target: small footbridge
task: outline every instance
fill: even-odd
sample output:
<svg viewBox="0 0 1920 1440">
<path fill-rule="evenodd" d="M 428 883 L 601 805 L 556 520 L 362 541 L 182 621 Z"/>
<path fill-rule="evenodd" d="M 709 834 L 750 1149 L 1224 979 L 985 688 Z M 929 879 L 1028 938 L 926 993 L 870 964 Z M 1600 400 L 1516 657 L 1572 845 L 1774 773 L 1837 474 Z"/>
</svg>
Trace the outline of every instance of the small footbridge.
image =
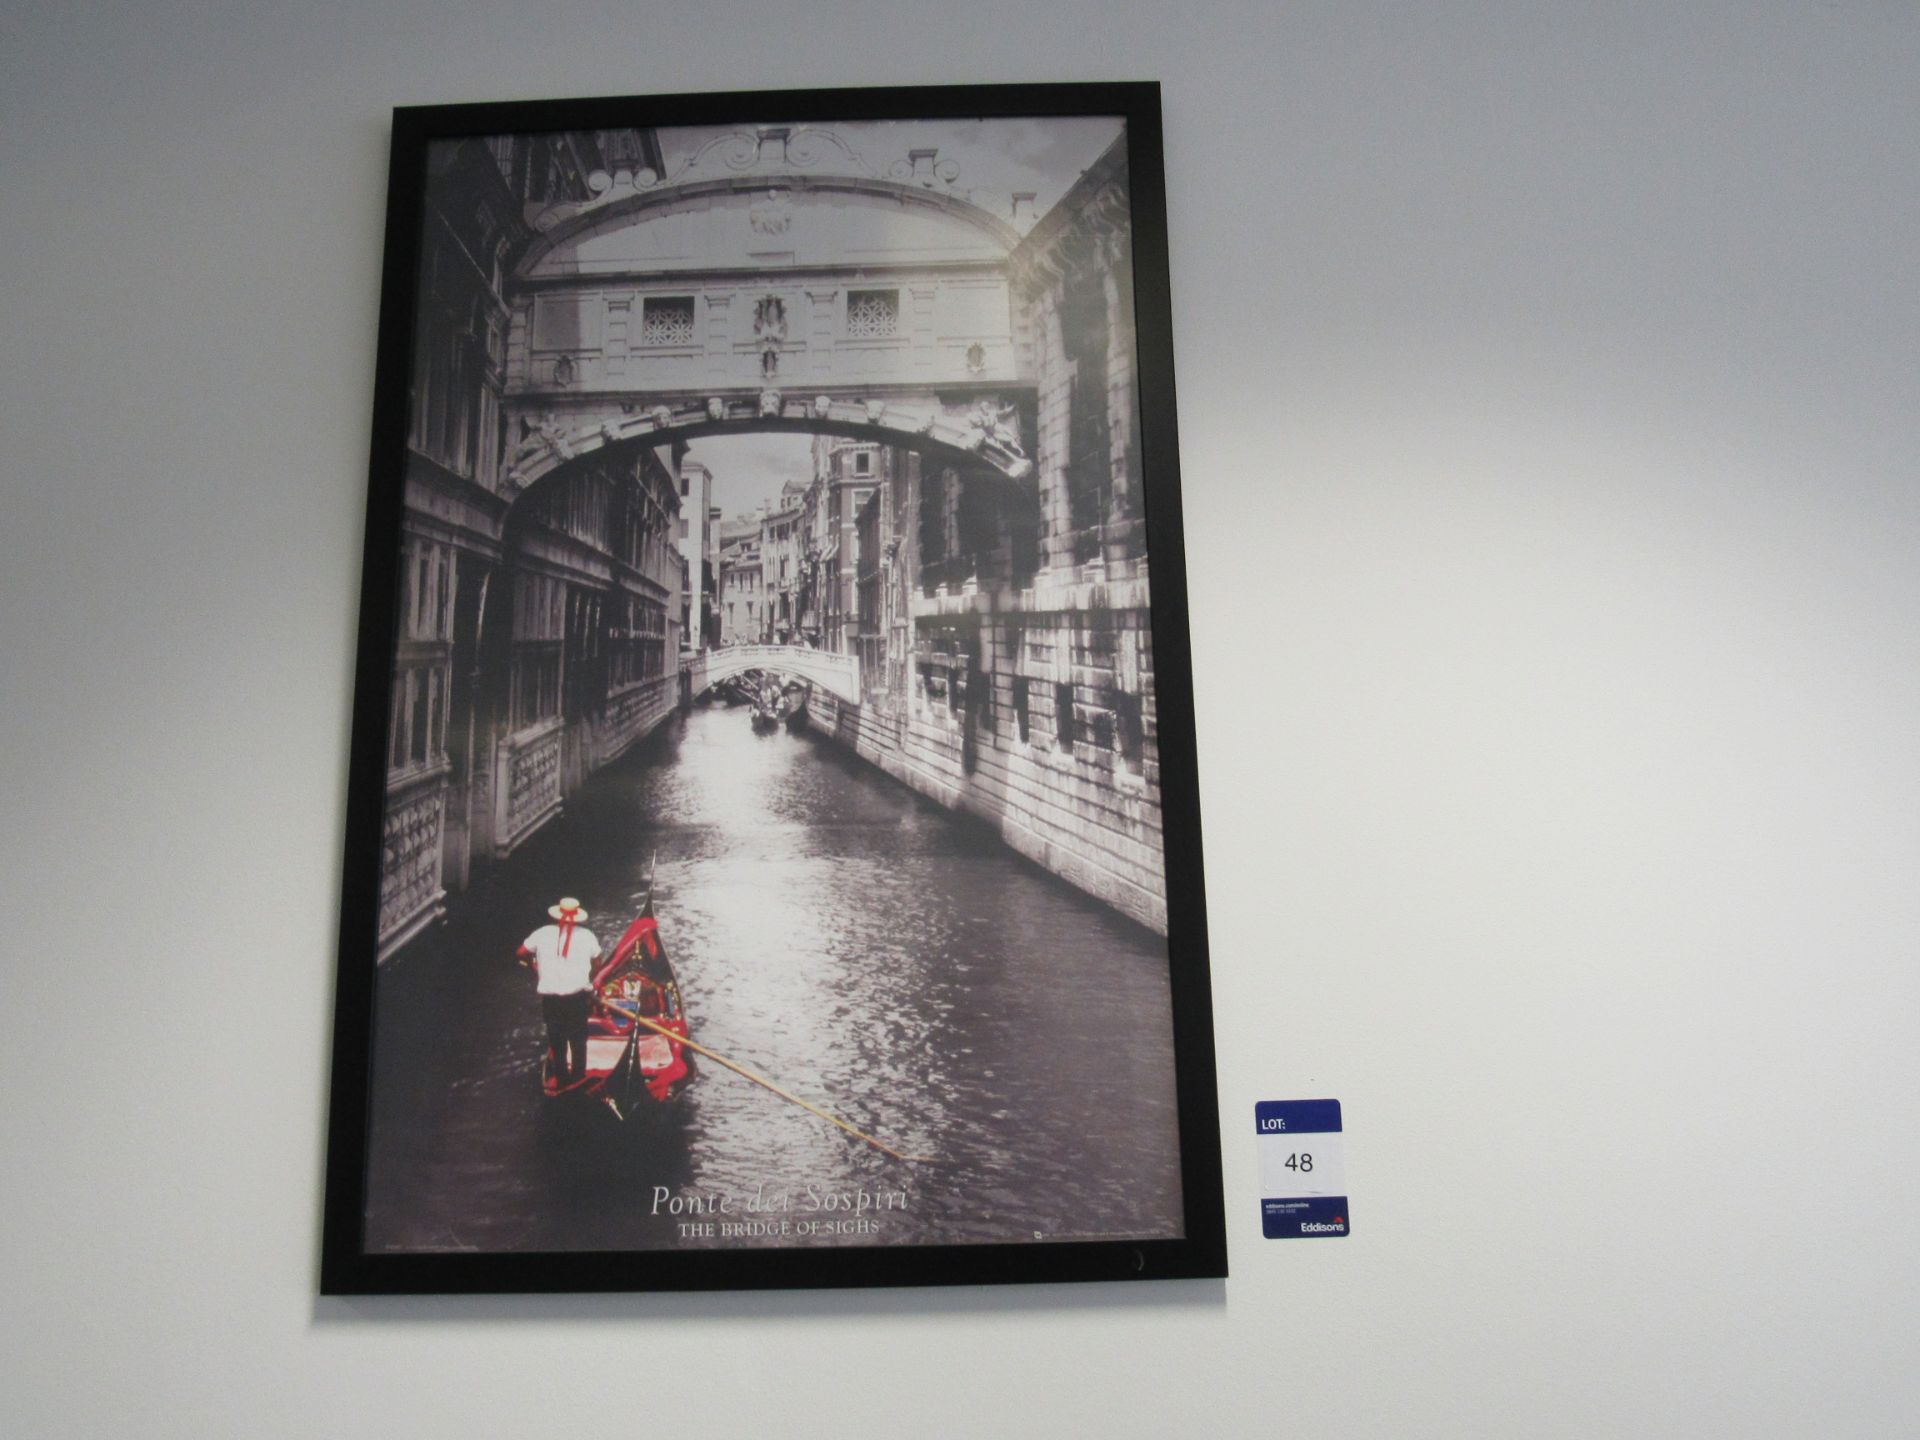
<svg viewBox="0 0 1920 1440">
<path fill-rule="evenodd" d="M 859 662 L 855 656 L 790 645 L 734 645 L 702 652 L 686 664 L 687 694 L 696 697 L 715 685 L 754 669 L 810 683 L 849 703 L 858 703 L 861 698 Z"/>
</svg>

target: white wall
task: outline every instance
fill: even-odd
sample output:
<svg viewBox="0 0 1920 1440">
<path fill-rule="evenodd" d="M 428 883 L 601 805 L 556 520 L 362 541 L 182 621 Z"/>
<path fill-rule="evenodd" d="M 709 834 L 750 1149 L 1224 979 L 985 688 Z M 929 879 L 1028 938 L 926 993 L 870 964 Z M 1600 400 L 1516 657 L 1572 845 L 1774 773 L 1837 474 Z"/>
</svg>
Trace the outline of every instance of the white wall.
<svg viewBox="0 0 1920 1440">
<path fill-rule="evenodd" d="M 1914 1426 L 1920 871 L 1920 520 L 1914 338 L 1920 331 L 1920 11 L 1909 5 L 1184 4 L 706 4 L 172 0 L 58 8 L 7 0 L 0 15 L 0 627 L 4 627 L 4 964 L 0 966 L 0 1430 L 28 1436 L 468 1436 L 591 1433 L 664 1393 L 679 1434 L 1433 1436 L 1902 1434 Z M 1233 1275 L 1226 1284 L 810 1295 L 316 1302 L 314 1291 L 336 882 L 389 105 L 707 87 L 1152 77 L 1163 79 Z M 1355 1234 L 1326 1243 L 1260 1239 L 1250 1110 L 1255 1100 L 1332 1094 L 1345 1101 Z"/>
</svg>

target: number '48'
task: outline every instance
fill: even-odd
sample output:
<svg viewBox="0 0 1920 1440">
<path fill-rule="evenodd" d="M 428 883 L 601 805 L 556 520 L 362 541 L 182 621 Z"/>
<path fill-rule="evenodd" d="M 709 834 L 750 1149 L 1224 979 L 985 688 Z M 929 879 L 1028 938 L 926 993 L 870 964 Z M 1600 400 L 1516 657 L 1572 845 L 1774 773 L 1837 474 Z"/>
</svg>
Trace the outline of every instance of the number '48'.
<svg viewBox="0 0 1920 1440">
<path fill-rule="evenodd" d="M 1296 1154 L 1290 1154 L 1288 1159 L 1285 1163 L 1285 1168 L 1294 1169 L 1300 1172 L 1311 1172 L 1313 1168 L 1313 1156 L 1309 1153 L 1301 1152 Z"/>
</svg>

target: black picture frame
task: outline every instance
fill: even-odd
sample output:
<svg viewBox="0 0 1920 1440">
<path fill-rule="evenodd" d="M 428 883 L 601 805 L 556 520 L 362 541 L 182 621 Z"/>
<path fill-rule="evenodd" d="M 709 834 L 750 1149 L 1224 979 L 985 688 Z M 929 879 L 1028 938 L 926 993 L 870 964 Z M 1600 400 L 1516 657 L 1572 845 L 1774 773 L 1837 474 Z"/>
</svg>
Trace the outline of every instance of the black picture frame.
<svg viewBox="0 0 1920 1440">
<path fill-rule="evenodd" d="M 982 1284 L 1220 1277 L 1227 1269 L 1179 473 L 1159 86 L 1119 83 L 719 93 L 401 108 L 394 112 L 347 802 L 319 1289 L 324 1294 L 564 1292 Z M 430 146 L 465 137 L 693 126 L 1108 115 L 1123 120 L 1131 222 L 1140 486 L 1152 598 L 1150 623 L 1165 871 L 1165 920 L 1184 1235 L 1167 1239 L 683 1250 L 370 1251 L 365 1243 L 374 1030 L 402 544 L 402 524 Z"/>
</svg>

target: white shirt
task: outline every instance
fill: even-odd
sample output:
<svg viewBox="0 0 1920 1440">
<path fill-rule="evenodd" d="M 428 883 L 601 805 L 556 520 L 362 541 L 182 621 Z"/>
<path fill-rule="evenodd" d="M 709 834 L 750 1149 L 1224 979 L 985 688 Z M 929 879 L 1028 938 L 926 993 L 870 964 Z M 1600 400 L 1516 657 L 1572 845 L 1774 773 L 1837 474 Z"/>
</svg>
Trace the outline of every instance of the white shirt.
<svg viewBox="0 0 1920 1440">
<path fill-rule="evenodd" d="M 590 989 L 593 961 L 603 953 L 600 943 L 592 932 L 580 926 L 572 927 L 566 953 L 562 955 L 562 930 L 558 924 L 550 924 L 535 931 L 523 943 L 523 947 L 532 953 L 538 973 L 537 994 L 568 995 Z"/>
</svg>

